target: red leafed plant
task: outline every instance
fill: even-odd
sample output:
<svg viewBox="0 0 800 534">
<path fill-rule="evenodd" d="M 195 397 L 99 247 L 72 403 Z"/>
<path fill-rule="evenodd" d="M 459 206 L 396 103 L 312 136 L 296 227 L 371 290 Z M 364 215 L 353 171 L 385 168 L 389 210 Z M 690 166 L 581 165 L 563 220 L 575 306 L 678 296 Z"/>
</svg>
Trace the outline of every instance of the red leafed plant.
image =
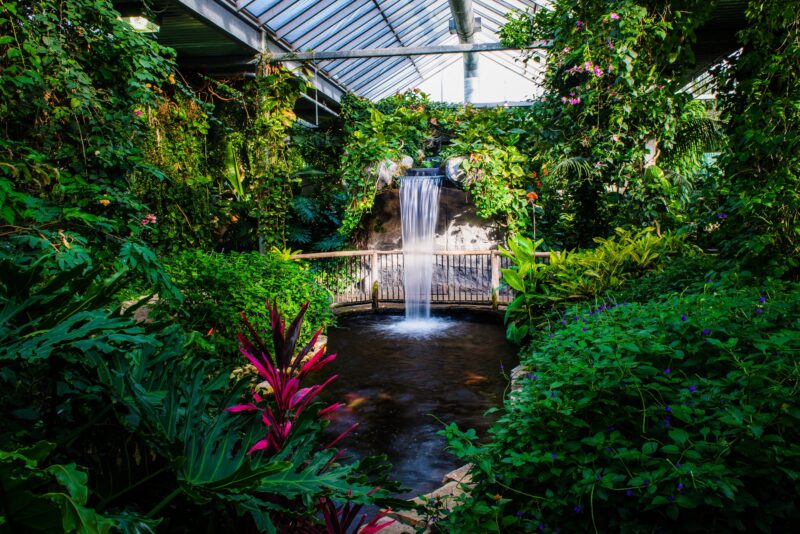
<svg viewBox="0 0 800 534">
<path fill-rule="evenodd" d="M 275 303 L 271 306 L 267 303 L 270 316 L 273 350 L 272 355 L 265 343 L 242 311 L 241 317 L 253 341 L 242 334 L 238 335 L 240 350 L 253 365 L 272 389 L 272 394 L 265 397 L 254 391 L 250 402 L 229 407 L 227 412 L 260 412 L 262 421 L 267 429 L 267 435 L 252 446 L 248 454 L 262 449 L 275 453 L 281 450 L 286 442 L 294 424 L 312 401 L 337 375 L 332 376 L 323 383 L 306 387 L 300 387 L 308 374 L 321 369 L 335 358 L 335 354 L 326 355 L 324 347 L 309 357 L 321 333 L 321 329 L 316 332 L 308 344 L 296 353 L 304 315 L 310 303 L 303 304 L 297 315 L 287 329 Z M 337 403 L 319 411 L 316 417 L 320 417 L 343 406 Z M 353 425 L 324 448 L 332 446 L 358 425 Z"/>
<path fill-rule="evenodd" d="M 378 521 L 392 510 L 383 510 L 368 522 L 364 524 L 367 518 L 364 513 L 356 525 L 355 520 L 363 505 L 347 502 L 338 507 L 333 501 L 324 497 L 320 499 L 320 507 L 324 516 L 326 533 L 329 534 L 346 534 L 351 532 L 361 534 L 374 534 L 396 522 L 396 520 L 391 520 L 380 523 Z"/>
</svg>

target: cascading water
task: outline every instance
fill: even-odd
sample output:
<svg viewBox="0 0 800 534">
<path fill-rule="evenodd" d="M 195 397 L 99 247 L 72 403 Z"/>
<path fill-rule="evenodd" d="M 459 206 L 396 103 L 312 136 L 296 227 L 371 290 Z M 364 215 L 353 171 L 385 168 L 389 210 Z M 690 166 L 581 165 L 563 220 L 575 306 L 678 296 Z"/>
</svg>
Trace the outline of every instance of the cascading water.
<svg viewBox="0 0 800 534">
<path fill-rule="evenodd" d="M 434 234 L 438 213 L 439 195 L 442 177 L 436 175 L 438 169 L 410 169 L 408 175 L 400 180 L 400 200 L 404 265 L 405 312 L 407 322 L 416 323 L 430 318 L 432 277 L 433 269 Z"/>
</svg>

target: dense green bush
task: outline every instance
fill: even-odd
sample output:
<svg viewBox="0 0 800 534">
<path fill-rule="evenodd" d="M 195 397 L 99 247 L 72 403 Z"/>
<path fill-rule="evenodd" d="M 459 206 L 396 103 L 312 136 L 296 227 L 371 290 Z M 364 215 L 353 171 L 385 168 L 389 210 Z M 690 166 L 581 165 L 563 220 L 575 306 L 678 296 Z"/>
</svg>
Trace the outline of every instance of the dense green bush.
<svg viewBox="0 0 800 534">
<path fill-rule="evenodd" d="M 314 283 L 312 275 L 303 263 L 285 260 L 276 254 L 203 252 L 198 250 L 188 250 L 165 260 L 166 268 L 176 286 L 183 292 L 185 300 L 177 319 L 188 329 L 211 334 L 210 338 L 224 354 L 230 355 L 236 352 L 236 333 L 240 331 L 240 313 L 245 312 L 254 324 L 261 329 L 268 329 L 269 319 L 264 315 L 266 302 L 278 301 L 286 314 L 296 314 L 302 304 L 307 301 L 311 303 L 308 311 L 304 339 L 310 334 L 312 330 L 332 323 L 329 293 Z"/>
<path fill-rule="evenodd" d="M 448 532 L 533 531 L 687 532 L 692 531 L 788 531 L 800 518 L 800 432 L 800 412 L 796 400 L 800 374 L 796 360 L 800 350 L 800 285 L 758 284 L 744 273 L 729 277 L 727 283 L 699 280 L 699 291 L 642 304 L 604 303 L 572 307 L 554 327 L 540 333 L 522 357 L 521 390 L 511 395 L 487 445 L 475 445 L 473 433 L 447 429 L 452 449 L 464 460 L 475 463 L 473 491 L 447 520 Z"/>
<path fill-rule="evenodd" d="M 518 342 L 527 335 L 534 316 L 561 302 L 601 298 L 607 292 L 622 287 L 627 281 L 659 268 L 660 264 L 672 254 L 680 252 L 690 254 L 695 252 L 680 239 L 672 235 L 657 236 L 650 228 L 635 232 L 618 228 L 612 238 L 595 238 L 596 248 L 573 252 L 565 251 L 547 254 L 549 263 L 544 263 L 536 254 L 541 240 L 535 242 L 523 236 L 518 236 L 509 241 L 509 250 L 501 249 L 502 253 L 511 260 L 511 267 L 502 270 L 504 282 L 516 291 L 516 296 L 506 309 L 505 319 L 508 324 L 508 337 Z"/>
</svg>

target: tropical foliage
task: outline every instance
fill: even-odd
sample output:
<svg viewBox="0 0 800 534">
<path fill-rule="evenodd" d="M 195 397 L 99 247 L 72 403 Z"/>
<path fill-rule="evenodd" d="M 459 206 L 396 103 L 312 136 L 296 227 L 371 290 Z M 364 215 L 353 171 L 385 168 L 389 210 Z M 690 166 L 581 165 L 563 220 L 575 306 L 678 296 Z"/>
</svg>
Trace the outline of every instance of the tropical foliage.
<svg viewBox="0 0 800 534">
<path fill-rule="evenodd" d="M 550 327 L 536 332 L 530 346 L 524 351 L 518 391 L 511 394 L 487 444 L 476 443 L 474 433 L 451 426 L 446 429 L 453 452 L 476 466 L 471 473 L 476 486 L 447 519 L 447 532 L 518 532 L 597 531 L 651 532 L 655 529 L 688 531 L 769 531 L 788 529 L 798 520 L 797 495 L 800 452 L 795 444 L 799 413 L 793 401 L 799 374 L 793 360 L 800 346 L 797 321 L 800 292 L 796 284 L 760 283 L 747 273 L 709 273 L 694 280 L 684 294 L 667 294 L 644 303 L 624 303 L 611 299 L 569 307 Z"/>
</svg>

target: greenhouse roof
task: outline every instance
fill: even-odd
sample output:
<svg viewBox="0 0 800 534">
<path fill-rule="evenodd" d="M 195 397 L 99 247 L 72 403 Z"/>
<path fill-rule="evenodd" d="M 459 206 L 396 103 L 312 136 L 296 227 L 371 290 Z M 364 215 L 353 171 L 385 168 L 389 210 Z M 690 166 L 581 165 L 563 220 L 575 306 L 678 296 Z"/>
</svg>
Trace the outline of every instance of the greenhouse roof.
<svg viewBox="0 0 800 534">
<path fill-rule="evenodd" d="M 459 44 L 459 36 L 451 28 L 455 19 L 450 5 L 458 0 L 154 0 L 150 4 L 160 26 L 159 41 L 176 49 L 182 67 L 205 72 L 231 74 L 252 70 L 255 53 L 265 50 L 277 54 L 292 52 L 360 51 L 415 50 Z M 314 59 L 311 63 L 318 71 L 313 81 L 317 89 L 313 100 L 334 107 L 344 92 L 350 91 L 374 100 L 409 88 L 420 87 L 435 96 L 441 83 L 458 84 L 463 53 L 372 56 L 367 57 L 356 58 Z M 744 26 L 744 0 L 718 0 L 711 21 L 698 33 L 696 71 L 687 74 L 687 80 L 697 78 L 710 66 L 732 52 L 731 35 Z M 505 100 L 502 89 L 514 85 L 525 88 L 527 98 L 535 95 L 544 62 L 520 62 L 516 50 L 480 52 L 482 78 L 491 84 L 485 94 L 497 94 L 493 102 Z M 498 45 L 498 32 L 509 12 L 548 8 L 551 0 L 472 0 L 472 9 L 480 30 L 474 34 L 474 46 Z M 113 0 L 123 13 L 141 13 L 142 0 Z M 442 93 L 438 99 L 449 100 Z"/>
<path fill-rule="evenodd" d="M 413 0 L 226 0 L 253 17 L 275 37 L 297 51 L 346 50 L 425 47 L 459 43 L 458 36 L 449 29 L 453 16 L 448 0 L 417 1 Z M 417 85 L 461 59 L 459 54 L 413 57 L 406 56 L 332 60 L 319 62 L 322 71 L 351 91 L 370 98 L 379 98 Z M 495 43 L 499 41 L 498 31 L 505 21 L 505 15 L 514 10 L 535 10 L 547 5 L 546 0 L 476 0 L 472 2 L 475 16 L 480 19 L 482 30 L 475 35 L 476 43 Z M 521 76 L 525 75 L 525 65 L 515 60 L 515 52 L 501 51 L 484 56 L 511 72 Z"/>
</svg>

